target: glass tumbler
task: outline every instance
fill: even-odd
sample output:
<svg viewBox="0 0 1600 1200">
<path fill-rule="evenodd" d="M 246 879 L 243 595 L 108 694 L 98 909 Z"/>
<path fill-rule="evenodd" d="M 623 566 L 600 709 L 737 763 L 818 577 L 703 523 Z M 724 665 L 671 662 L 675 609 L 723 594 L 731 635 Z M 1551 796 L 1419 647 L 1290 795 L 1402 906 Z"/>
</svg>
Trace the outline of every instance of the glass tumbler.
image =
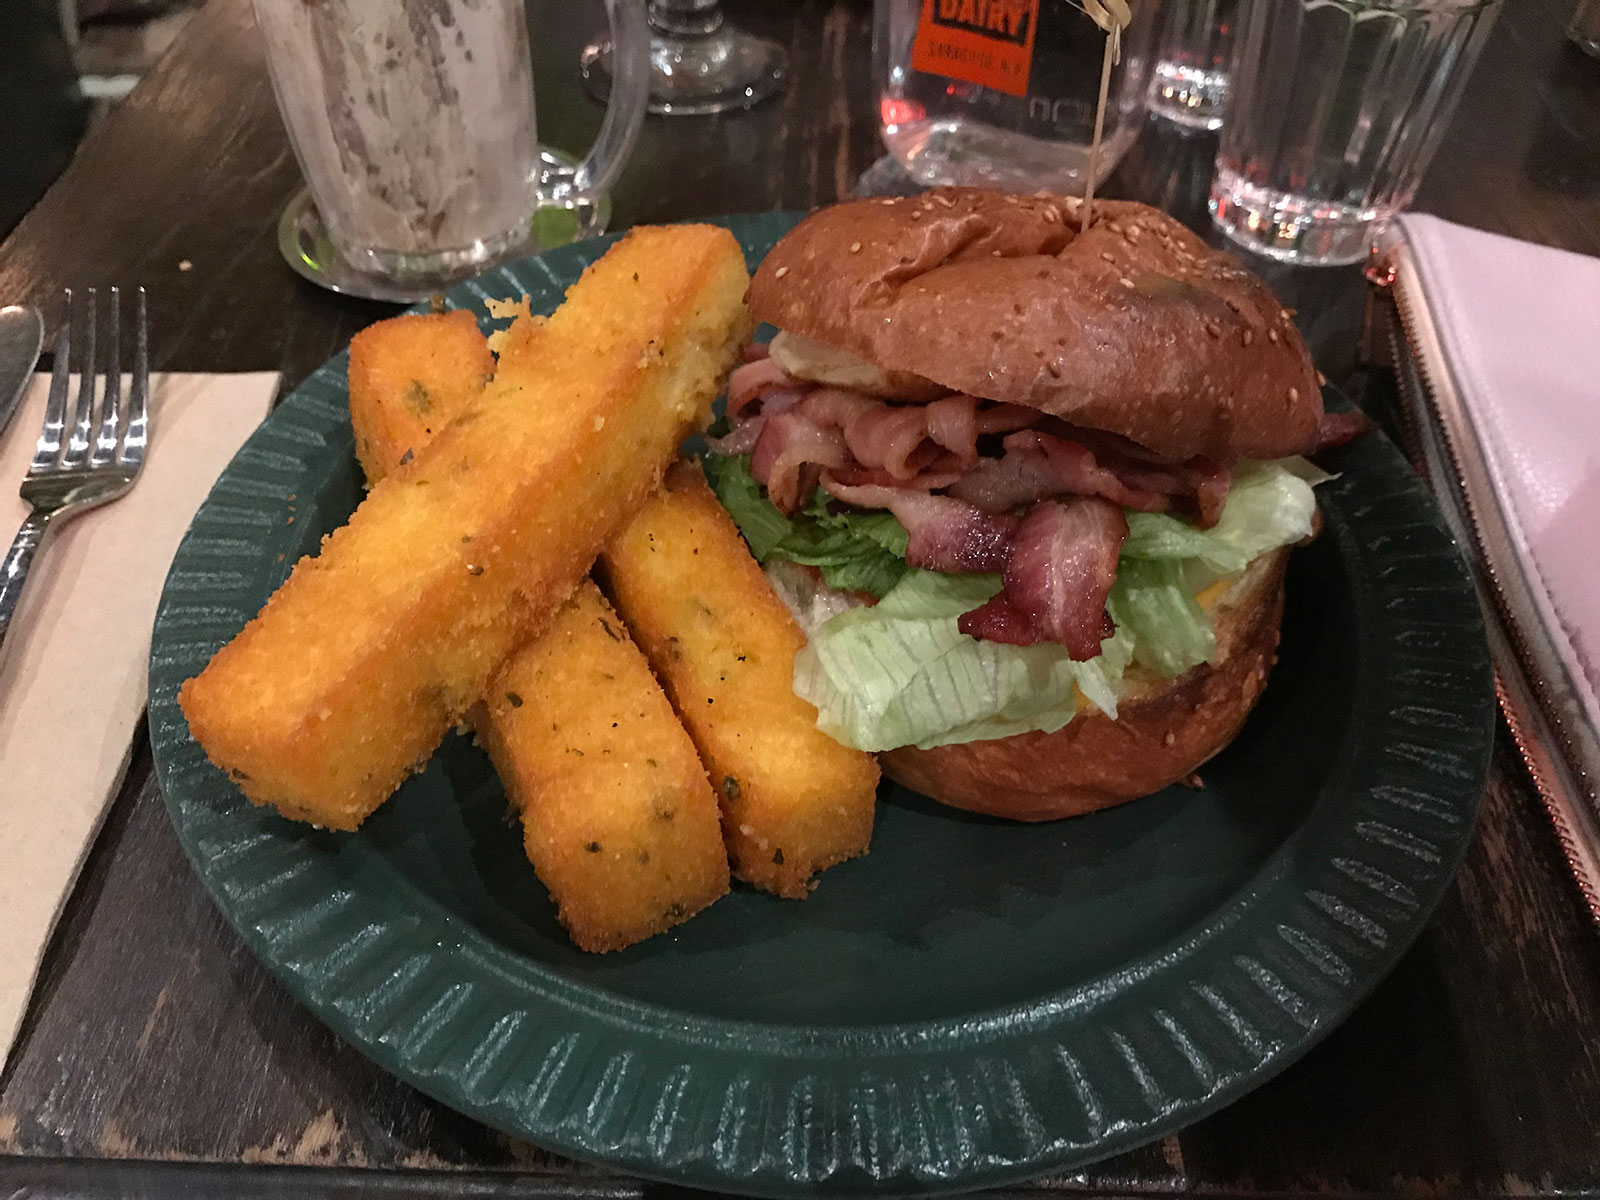
<svg viewBox="0 0 1600 1200">
<path fill-rule="evenodd" d="M 1374 227 L 1408 205 L 1439 143 L 1499 7 L 1499 0 L 1241 0 L 1229 115 L 1221 137 L 1209 206 L 1215 223 L 1231 240 L 1275 259 L 1309 265 L 1357 263 L 1367 255 Z"/>
<path fill-rule="evenodd" d="M 525 0 L 255 0 L 254 6 L 284 124 L 328 236 L 349 267 L 371 278 L 415 284 L 419 290 L 447 284 L 515 254 L 530 242 L 532 214 L 542 205 L 594 207 L 592 200 L 620 170 L 645 114 L 648 79 L 648 37 L 642 5 L 634 0 L 605 0 L 624 65 L 594 147 L 575 167 L 541 155 L 536 136 L 532 67 Z"/>
<path fill-rule="evenodd" d="M 1240 0 L 1164 0 L 1157 17 L 1148 99 L 1151 113 L 1190 128 L 1213 130 L 1222 126 L 1229 96 L 1229 64 Z"/>
<path fill-rule="evenodd" d="M 920 183 L 989 186 L 1016 191 L 1080 191 L 1086 181 L 1107 34 L 1072 0 L 876 0 L 874 31 L 874 74 L 883 143 L 908 174 Z M 1153 0 L 1130 0 L 1134 19 L 1122 37 L 1122 60 L 1112 71 L 1100 153 L 1096 161 L 1096 185 L 1112 170 L 1137 136 L 1144 103 L 1145 67 Z"/>
</svg>

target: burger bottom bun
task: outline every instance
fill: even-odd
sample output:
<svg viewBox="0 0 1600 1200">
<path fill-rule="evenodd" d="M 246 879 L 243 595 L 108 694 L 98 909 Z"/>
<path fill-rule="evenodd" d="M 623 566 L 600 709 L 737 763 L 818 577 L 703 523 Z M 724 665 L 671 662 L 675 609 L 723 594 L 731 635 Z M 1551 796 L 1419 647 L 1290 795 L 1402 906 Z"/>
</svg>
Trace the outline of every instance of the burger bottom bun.
<svg viewBox="0 0 1600 1200">
<path fill-rule="evenodd" d="M 1256 559 L 1211 609 L 1217 644 L 1216 659 L 1169 680 L 1129 670 L 1116 721 L 1095 710 L 1087 710 L 1055 733 L 1029 732 L 1006 738 L 921 749 L 906 746 L 879 755 L 883 772 L 901 784 L 945 804 L 970 811 L 1022 821 L 1042 821 L 1083 814 L 1145 796 L 1190 775 L 1234 738 L 1260 695 L 1275 659 L 1283 606 L 1283 580 L 1289 549 L 1285 547 Z"/>
</svg>

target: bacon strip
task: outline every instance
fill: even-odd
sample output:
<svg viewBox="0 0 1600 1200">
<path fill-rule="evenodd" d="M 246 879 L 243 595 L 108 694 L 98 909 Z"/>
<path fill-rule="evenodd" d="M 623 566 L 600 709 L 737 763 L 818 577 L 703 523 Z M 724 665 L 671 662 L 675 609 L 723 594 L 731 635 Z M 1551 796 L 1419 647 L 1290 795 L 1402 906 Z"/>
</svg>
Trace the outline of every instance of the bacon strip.
<svg viewBox="0 0 1600 1200">
<path fill-rule="evenodd" d="M 998 597 L 959 618 L 958 628 L 971 636 L 1019 644 L 1052 641 L 1063 645 L 1074 660 L 1083 662 L 1100 654 L 1100 641 L 1114 631 L 1105 603 L 1116 576 L 1116 565 L 1128 528 L 1120 506 L 1098 497 L 1075 497 L 1037 503 L 1022 521 L 1004 569 L 1005 589 Z"/>
<path fill-rule="evenodd" d="M 766 420 L 752 452 L 751 473 L 766 486 L 770 501 L 787 515 L 797 512 L 812 495 L 820 468 L 843 466 L 850 459 L 842 433 L 835 427 L 821 426 L 809 420 L 797 409 L 774 416 Z"/>
<path fill-rule="evenodd" d="M 737 424 L 746 408 L 764 392 L 773 388 L 805 387 L 803 383 L 790 376 L 775 360 L 764 358 L 744 363 L 733 370 L 728 379 L 726 415 L 730 423 Z"/>
<path fill-rule="evenodd" d="M 910 566 L 952 573 L 976 573 L 1001 571 L 1009 560 L 1013 537 L 1021 521 L 1014 517 L 988 515 L 961 501 L 905 488 L 871 485 L 849 486 L 840 482 L 830 470 L 822 474 L 822 486 L 835 498 L 860 507 L 889 509 L 909 533 L 906 560 Z"/>
<path fill-rule="evenodd" d="M 1319 419 L 1317 443 L 1313 453 L 1347 443 L 1372 428 L 1372 421 L 1361 411 L 1352 409 L 1344 412 L 1324 412 Z"/>
</svg>

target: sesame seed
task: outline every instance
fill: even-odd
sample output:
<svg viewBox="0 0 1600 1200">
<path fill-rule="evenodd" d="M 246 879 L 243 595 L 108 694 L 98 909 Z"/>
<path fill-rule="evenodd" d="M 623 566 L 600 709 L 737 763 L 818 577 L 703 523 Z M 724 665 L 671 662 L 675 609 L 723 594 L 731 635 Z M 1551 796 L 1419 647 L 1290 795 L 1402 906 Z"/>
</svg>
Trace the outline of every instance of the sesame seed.
<svg viewBox="0 0 1600 1200">
<path fill-rule="evenodd" d="M 1163 745 L 1170 747 L 1175 743 L 1176 737 L 1174 731 L 1168 730 L 1163 736 Z"/>
<path fill-rule="evenodd" d="M 1114 257 L 1111 253 L 1102 251 L 1101 255 L 1102 259 L 1109 263 L 1116 261 Z"/>
<path fill-rule="evenodd" d="M 1288 390 L 1288 398 L 1291 403 L 1297 403 L 1299 400 L 1299 392 L 1297 388 L 1291 386 Z"/>
<path fill-rule="evenodd" d="M 912 211 L 911 218 L 913 221 L 917 221 L 921 219 L 923 215 L 923 211 L 919 209 Z"/>
<path fill-rule="evenodd" d="M 995 249 L 991 252 L 993 257 L 998 258 L 1003 257 L 1003 252 L 999 249 Z"/>
<path fill-rule="evenodd" d="M 1286 322 L 1290 320 L 1294 314 L 1293 311 L 1287 308 L 1280 309 L 1280 318 Z"/>
<path fill-rule="evenodd" d="M 1319 370 L 1315 374 L 1316 382 L 1319 387 L 1326 386 L 1327 380 L 1325 375 Z"/>
<path fill-rule="evenodd" d="M 852 243 L 850 247 L 850 253 L 858 253 L 862 248 L 862 244 L 858 241 Z"/>
<path fill-rule="evenodd" d="M 943 195 L 936 195 L 933 199 L 938 204 L 948 209 L 954 207 L 954 201 L 948 197 Z"/>
<path fill-rule="evenodd" d="M 787 275 L 790 269 L 786 267 L 780 267 L 775 271 L 775 279 L 781 279 Z"/>
<path fill-rule="evenodd" d="M 1057 212 L 1052 208 L 1045 208 L 1041 214 L 1044 222 L 1053 224 L 1057 222 L 1059 218 Z"/>
<path fill-rule="evenodd" d="M 1242 334 L 1242 345 L 1246 347 L 1251 345 L 1254 337 L 1253 330 L 1246 328 Z"/>
<path fill-rule="evenodd" d="M 1123 287 L 1131 289 L 1135 286 L 1133 281 L 1127 277 L 1121 277 L 1119 281 Z"/>
<path fill-rule="evenodd" d="M 1277 330 L 1275 329 L 1269 329 L 1268 336 L 1269 341 L 1275 344 L 1280 340 Z"/>
<path fill-rule="evenodd" d="M 1220 327 L 1216 324 L 1212 322 L 1206 322 L 1204 327 L 1207 334 L 1214 338 L 1219 338 L 1221 333 Z"/>
</svg>

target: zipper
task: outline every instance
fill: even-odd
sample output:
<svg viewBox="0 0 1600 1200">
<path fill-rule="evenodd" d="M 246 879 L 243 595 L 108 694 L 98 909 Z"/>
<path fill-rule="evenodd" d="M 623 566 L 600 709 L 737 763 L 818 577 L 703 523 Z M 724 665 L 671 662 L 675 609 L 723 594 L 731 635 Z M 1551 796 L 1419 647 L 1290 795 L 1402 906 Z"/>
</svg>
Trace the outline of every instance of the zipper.
<svg viewBox="0 0 1600 1200">
<path fill-rule="evenodd" d="M 1405 450 L 1438 499 L 1456 538 L 1474 551 L 1474 576 L 1485 613 L 1499 705 L 1520 758 L 1555 828 L 1560 847 L 1592 918 L 1600 924 L 1600 736 L 1589 726 L 1566 667 L 1551 639 L 1520 563 L 1515 542 L 1494 491 L 1484 452 L 1448 368 L 1438 335 L 1419 287 L 1415 263 L 1406 242 L 1394 234 L 1366 273 L 1374 287 L 1369 296 L 1387 301 L 1387 348 L 1402 402 L 1398 428 Z M 1365 343 L 1370 357 L 1377 339 L 1374 304 L 1369 302 Z"/>
</svg>

